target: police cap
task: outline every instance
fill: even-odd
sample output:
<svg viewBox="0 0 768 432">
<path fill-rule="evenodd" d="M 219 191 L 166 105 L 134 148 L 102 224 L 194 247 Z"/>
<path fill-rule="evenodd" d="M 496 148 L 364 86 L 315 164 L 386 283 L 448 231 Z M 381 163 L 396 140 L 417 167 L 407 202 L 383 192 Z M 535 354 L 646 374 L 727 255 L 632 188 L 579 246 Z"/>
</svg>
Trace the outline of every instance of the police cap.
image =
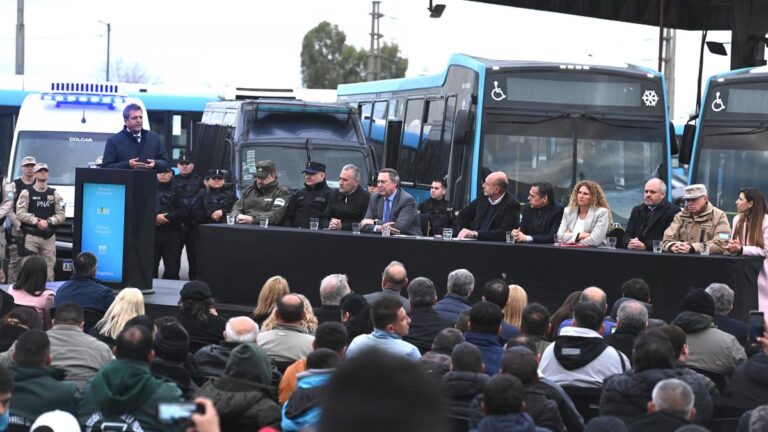
<svg viewBox="0 0 768 432">
<path fill-rule="evenodd" d="M 315 162 L 309 161 L 308 163 L 307 161 L 305 168 L 302 172 L 303 173 L 309 174 L 311 175 L 315 174 L 319 172 L 325 172 L 326 168 L 325 164 L 319 162 Z"/>
</svg>

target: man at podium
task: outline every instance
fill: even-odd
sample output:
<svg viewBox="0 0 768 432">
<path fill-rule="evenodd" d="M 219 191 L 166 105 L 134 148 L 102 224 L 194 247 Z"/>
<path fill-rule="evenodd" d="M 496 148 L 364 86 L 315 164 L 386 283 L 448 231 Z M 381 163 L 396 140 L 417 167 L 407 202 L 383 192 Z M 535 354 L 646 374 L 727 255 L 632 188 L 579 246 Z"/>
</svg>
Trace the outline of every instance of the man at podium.
<svg viewBox="0 0 768 432">
<path fill-rule="evenodd" d="M 143 110 L 138 104 L 130 104 L 125 107 L 123 114 L 125 124 L 122 130 L 108 139 L 105 146 L 101 168 L 133 169 L 152 169 L 160 172 L 170 166 L 166 154 L 165 148 L 158 135 L 151 131 L 143 129 Z"/>
</svg>

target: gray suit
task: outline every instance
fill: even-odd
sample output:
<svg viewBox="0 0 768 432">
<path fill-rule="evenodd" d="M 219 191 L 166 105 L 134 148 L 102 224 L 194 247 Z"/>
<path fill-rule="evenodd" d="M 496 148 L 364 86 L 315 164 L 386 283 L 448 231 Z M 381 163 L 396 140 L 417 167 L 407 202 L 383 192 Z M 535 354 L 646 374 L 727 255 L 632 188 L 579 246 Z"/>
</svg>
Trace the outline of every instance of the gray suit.
<svg viewBox="0 0 768 432">
<path fill-rule="evenodd" d="M 395 197 L 391 205 L 391 221 L 395 222 L 393 226 L 402 234 L 409 235 L 422 235 L 418 213 L 415 199 L 408 193 L 398 188 L 395 193 Z M 382 220 L 385 198 L 377 193 L 371 195 L 365 217 L 367 219 L 375 219 Z M 369 232 L 373 232 L 373 225 L 367 225 L 363 230 Z"/>
</svg>

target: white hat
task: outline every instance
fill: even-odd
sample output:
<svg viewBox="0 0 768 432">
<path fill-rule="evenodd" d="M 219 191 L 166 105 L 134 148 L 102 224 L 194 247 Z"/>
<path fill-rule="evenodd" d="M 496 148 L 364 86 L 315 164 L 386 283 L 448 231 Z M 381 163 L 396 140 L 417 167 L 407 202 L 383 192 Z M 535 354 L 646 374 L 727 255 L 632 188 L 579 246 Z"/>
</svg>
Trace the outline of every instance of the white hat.
<svg viewBox="0 0 768 432">
<path fill-rule="evenodd" d="M 706 185 L 700 184 L 694 184 L 686 187 L 685 188 L 683 199 L 695 199 L 707 195 Z"/>
<path fill-rule="evenodd" d="M 41 427 L 47 427 L 56 432 L 80 432 L 81 430 L 80 426 L 76 418 L 71 414 L 67 412 L 59 410 L 54 410 L 40 415 L 34 422 L 29 430 L 33 432 Z"/>
</svg>

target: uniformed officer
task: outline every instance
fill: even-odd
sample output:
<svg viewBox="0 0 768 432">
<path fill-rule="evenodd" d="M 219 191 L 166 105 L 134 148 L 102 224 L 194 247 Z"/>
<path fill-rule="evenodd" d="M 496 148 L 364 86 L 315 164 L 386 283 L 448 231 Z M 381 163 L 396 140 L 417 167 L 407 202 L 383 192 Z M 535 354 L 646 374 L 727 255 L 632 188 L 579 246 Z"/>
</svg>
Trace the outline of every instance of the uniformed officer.
<svg viewBox="0 0 768 432">
<path fill-rule="evenodd" d="M 163 260 L 164 268 L 163 279 L 171 279 L 178 280 L 181 263 L 182 236 L 181 225 L 187 213 L 180 191 L 172 182 L 173 172 L 170 166 L 157 170 L 158 186 L 156 197 L 155 244 L 154 257 L 155 261 L 153 277 L 157 278 L 160 260 Z"/>
<path fill-rule="evenodd" d="M 198 197 L 203 187 L 203 178 L 194 172 L 194 164 L 185 153 L 177 163 L 179 174 L 173 176 L 173 182 L 181 195 L 184 206 L 188 209 L 192 209 L 196 205 L 195 201 Z M 182 246 L 186 248 L 189 267 L 189 271 L 188 275 L 190 280 L 196 280 L 196 252 L 197 222 L 192 216 L 191 212 L 187 212 L 186 216 L 182 222 Z"/>
<path fill-rule="evenodd" d="M 420 203 L 418 207 L 420 214 L 420 219 L 422 232 L 427 236 L 442 235 L 443 228 L 449 228 L 453 227 L 453 209 L 450 204 L 445 198 L 447 186 L 444 179 L 432 180 L 430 191 L 430 198 Z"/>
<path fill-rule="evenodd" d="M 47 263 L 47 281 L 54 281 L 54 268 L 56 261 L 56 247 L 55 226 L 64 223 L 66 218 L 61 196 L 47 184 L 49 171 L 47 164 L 38 162 L 33 169 L 35 181 L 33 185 L 20 192 L 16 206 L 16 212 L 24 237 L 24 248 L 27 255 L 40 255 Z"/>
<path fill-rule="evenodd" d="M 23 246 L 23 236 L 20 223 L 17 218 L 16 213 L 16 206 L 20 192 L 35 183 L 34 172 L 34 168 L 37 162 L 35 158 L 31 156 L 25 156 L 22 160 L 22 176 L 10 183 L 6 191 L 6 195 L 11 196 L 13 201 L 8 216 L 9 224 L 6 224 L 6 240 L 8 244 L 9 265 L 8 270 L 8 284 L 14 284 L 21 268 L 20 246 Z"/>
<path fill-rule="evenodd" d="M 15 203 L 14 195 L 14 183 L 8 181 L 8 178 L 4 176 L 0 176 L 0 183 L 2 186 L 2 195 L 0 207 L 0 226 L 4 225 L 8 215 L 13 213 L 12 205 Z M 5 252 L 6 240 L 5 236 L 0 236 L 0 264 L 5 256 Z M 0 282 L 5 282 L 5 273 L 0 265 Z"/>
<path fill-rule="evenodd" d="M 339 175 L 339 188 L 332 194 L 331 201 L 327 209 L 328 228 L 336 230 L 351 230 L 352 223 L 360 222 L 364 217 L 369 203 L 370 197 L 368 191 L 360 185 L 360 171 L 358 167 L 352 164 L 348 164 L 343 167 Z"/>
<path fill-rule="evenodd" d="M 232 213 L 238 224 L 258 224 L 260 217 L 267 217 L 270 225 L 279 225 L 285 216 L 290 199 L 290 193 L 288 189 L 278 184 L 275 165 L 270 159 L 257 162 L 254 183 L 243 191 L 241 198 L 235 203 Z"/>
<path fill-rule="evenodd" d="M 202 192 L 200 199 L 196 201 L 196 205 L 193 211 L 195 212 L 195 218 L 200 224 L 226 223 L 226 215 L 231 212 L 234 204 L 237 200 L 236 196 L 226 184 L 226 176 L 227 172 L 224 170 L 217 169 L 208 171 L 205 178 L 208 186 L 206 190 Z"/>
<path fill-rule="evenodd" d="M 327 184 L 325 176 L 326 167 L 323 163 L 308 161 L 302 173 L 304 174 L 305 186 L 294 193 L 289 204 L 285 220 L 283 225 L 301 228 L 309 228 L 311 218 L 315 218 L 319 219 L 319 226 L 324 227 L 328 225 L 329 221 L 328 215 L 325 214 L 333 191 Z"/>
</svg>

